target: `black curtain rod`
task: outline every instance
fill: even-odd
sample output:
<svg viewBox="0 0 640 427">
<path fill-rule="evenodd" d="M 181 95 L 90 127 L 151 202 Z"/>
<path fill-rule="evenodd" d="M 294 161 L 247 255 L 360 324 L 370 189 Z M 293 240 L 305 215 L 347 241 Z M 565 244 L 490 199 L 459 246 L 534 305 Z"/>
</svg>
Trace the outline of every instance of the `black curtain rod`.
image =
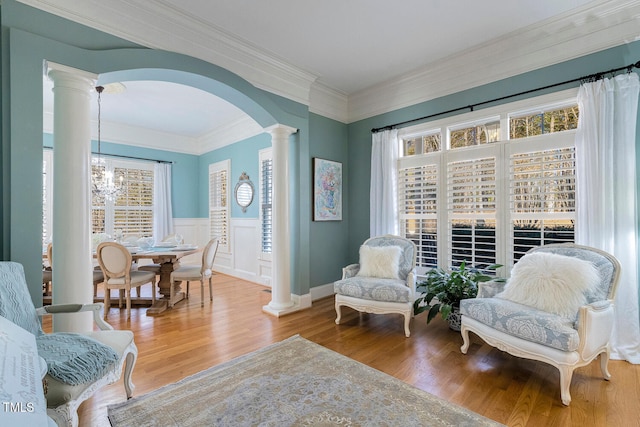
<svg viewBox="0 0 640 427">
<path fill-rule="evenodd" d="M 92 151 L 91 154 L 100 155 L 100 156 L 109 157 L 114 157 L 128 159 L 146 161 L 159 163 L 172 164 L 175 162 L 171 161 L 153 159 L 140 157 L 123 155 L 113 154 L 98 153 Z"/>
<path fill-rule="evenodd" d="M 370 132 L 375 133 L 382 131 L 389 130 L 404 125 L 455 112 L 467 109 L 473 112 L 475 107 L 495 102 L 551 88 L 579 81 L 593 81 L 601 79 L 607 74 L 613 74 L 620 71 L 625 70 L 629 73 L 635 68 L 640 68 L 640 61 L 623 67 L 617 68 L 602 72 L 600 72 L 577 78 L 525 91 L 501 97 L 486 101 L 432 114 L 422 117 L 404 121 L 378 128 L 373 128 Z"/>
</svg>

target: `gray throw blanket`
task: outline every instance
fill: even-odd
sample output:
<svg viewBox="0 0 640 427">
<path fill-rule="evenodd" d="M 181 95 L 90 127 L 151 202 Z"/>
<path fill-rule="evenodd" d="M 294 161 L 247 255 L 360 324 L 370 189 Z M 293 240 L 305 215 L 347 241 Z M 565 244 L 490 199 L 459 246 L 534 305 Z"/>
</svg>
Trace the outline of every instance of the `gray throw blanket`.
<svg viewBox="0 0 640 427">
<path fill-rule="evenodd" d="M 47 362 L 49 375 L 62 382 L 71 385 L 77 385 L 95 381 L 105 375 L 118 360 L 118 355 L 112 348 L 84 335 L 72 333 L 61 333 L 44 334 L 36 337 L 38 353 Z"/>
</svg>

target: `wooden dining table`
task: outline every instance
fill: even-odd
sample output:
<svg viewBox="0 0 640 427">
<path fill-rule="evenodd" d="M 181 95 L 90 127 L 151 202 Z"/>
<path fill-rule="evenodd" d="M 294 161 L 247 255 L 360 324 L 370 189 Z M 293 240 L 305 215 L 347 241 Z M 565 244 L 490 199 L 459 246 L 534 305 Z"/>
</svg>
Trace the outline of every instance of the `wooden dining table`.
<svg viewBox="0 0 640 427">
<path fill-rule="evenodd" d="M 174 286 L 174 295 L 172 303 L 174 304 L 184 299 L 186 294 L 181 290 L 181 282 L 177 282 L 171 283 L 170 278 L 171 273 L 179 267 L 181 258 L 201 251 L 201 249 L 162 248 L 154 247 L 147 250 L 143 250 L 132 253 L 132 259 L 135 261 L 143 259 L 150 259 L 155 263 L 160 265 L 159 282 L 158 281 L 160 296 L 152 306 L 147 309 L 147 315 L 153 315 L 161 313 L 169 307 L 169 303 L 171 292 L 171 286 Z"/>
</svg>

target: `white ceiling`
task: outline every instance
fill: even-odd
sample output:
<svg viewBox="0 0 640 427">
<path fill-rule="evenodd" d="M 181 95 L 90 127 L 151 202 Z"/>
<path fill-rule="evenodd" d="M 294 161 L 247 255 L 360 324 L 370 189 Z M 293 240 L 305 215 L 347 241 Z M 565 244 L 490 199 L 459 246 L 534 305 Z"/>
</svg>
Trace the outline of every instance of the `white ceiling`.
<svg viewBox="0 0 640 427">
<path fill-rule="evenodd" d="M 159 28 L 169 15 L 181 24 L 190 23 L 194 27 L 211 29 L 215 35 L 231 39 L 250 50 L 311 75 L 317 83 L 348 98 L 352 95 L 415 70 L 426 68 L 444 58 L 467 52 L 473 52 L 475 46 L 505 38 L 545 21 L 550 22 L 579 10 L 584 6 L 607 2 L 584 0 L 405 0 L 394 2 L 387 0 L 328 0 L 316 1 L 282 0 L 257 1 L 241 0 L 119 0 L 78 2 L 74 0 L 20 0 L 27 3 L 98 28 L 117 7 L 129 7 L 135 3 L 138 13 L 136 22 Z M 102 122 L 121 123 L 198 140 L 242 116 L 242 112 L 228 103 L 199 90 L 174 84 L 154 82 L 123 82 L 127 90 L 121 94 L 103 94 Z M 122 37 L 132 34 L 131 40 L 144 44 L 142 39 L 134 37 L 129 22 L 112 19 L 104 30 Z M 52 104 L 49 87 L 45 87 L 45 114 Z M 213 40 L 192 40 L 199 45 L 216 44 Z M 176 32 L 176 38 L 188 39 L 190 34 Z"/>
</svg>

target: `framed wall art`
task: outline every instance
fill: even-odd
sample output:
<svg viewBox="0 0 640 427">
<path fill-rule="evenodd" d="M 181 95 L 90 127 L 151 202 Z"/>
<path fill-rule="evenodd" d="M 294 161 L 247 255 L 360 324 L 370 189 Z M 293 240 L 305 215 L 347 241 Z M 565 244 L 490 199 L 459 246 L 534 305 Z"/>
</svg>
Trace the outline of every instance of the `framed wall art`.
<svg viewBox="0 0 640 427">
<path fill-rule="evenodd" d="M 342 163 L 318 158 L 313 158 L 313 221 L 338 221 L 342 220 Z"/>
</svg>

